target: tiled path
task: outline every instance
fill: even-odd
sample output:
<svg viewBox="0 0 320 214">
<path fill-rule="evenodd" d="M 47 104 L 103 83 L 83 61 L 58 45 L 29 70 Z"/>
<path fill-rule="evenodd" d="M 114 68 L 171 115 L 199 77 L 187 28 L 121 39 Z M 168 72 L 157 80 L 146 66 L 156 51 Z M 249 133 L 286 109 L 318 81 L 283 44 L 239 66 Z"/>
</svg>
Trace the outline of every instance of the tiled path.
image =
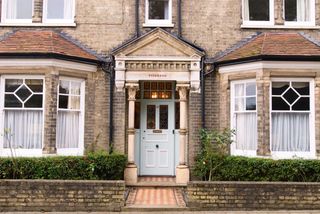
<svg viewBox="0 0 320 214">
<path fill-rule="evenodd" d="M 139 177 L 138 182 L 141 182 L 139 183 L 144 182 L 175 182 L 175 178 L 173 177 Z"/>
<path fill-rule="evenodd" d="M 160 208 L 169 207 L 186 207 L 181 190 L 176 188 L 156 187 L 135 187 L 137 188 L 132 188 L 129 194 L 126 205 L 128 207 L 162 207 Z"/>
</svg>

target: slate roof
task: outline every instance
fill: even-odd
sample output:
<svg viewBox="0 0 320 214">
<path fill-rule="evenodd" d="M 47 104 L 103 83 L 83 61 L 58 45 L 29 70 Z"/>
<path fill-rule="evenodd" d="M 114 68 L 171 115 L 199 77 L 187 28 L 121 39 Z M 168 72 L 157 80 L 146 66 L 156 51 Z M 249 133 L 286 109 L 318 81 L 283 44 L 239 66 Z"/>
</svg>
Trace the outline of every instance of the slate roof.
<svg viewBox="0 0 320 214">
<path fill-rule="evenodd" d="M 232 48 L 223 54 L 220 53 L 220 56 L 215 57 L 214 62 L 217 64 L 225 64 L 235 62 L 247 61 L 251 59 L 279 59 L 286 59 L 284 58 L 299 60 L 299 59 L 306 60 L 314 58 L 320 57 L 320 45 L 314 40 L 310 37 L 301 33 L 282 33 L 269 32 L 265 33 L 256 34 L 253 38 L 249 39 L 244 43 L 242 42 Z"/>
<path fill-rule="evenodd" d="M 88 48 L 82 45 L 71 37 L 63 33 L 58 31 L 48 30 L 17 30 L 9 33 L 0 38 L 0 57 L 30 57 L 37 58 L 35 57 L 44 58 L 56 58 L 76 61 L 80 61 L 90 63 L 96 63 L 100 61 L 104 61 L 104 58 Z"/>
</svg>

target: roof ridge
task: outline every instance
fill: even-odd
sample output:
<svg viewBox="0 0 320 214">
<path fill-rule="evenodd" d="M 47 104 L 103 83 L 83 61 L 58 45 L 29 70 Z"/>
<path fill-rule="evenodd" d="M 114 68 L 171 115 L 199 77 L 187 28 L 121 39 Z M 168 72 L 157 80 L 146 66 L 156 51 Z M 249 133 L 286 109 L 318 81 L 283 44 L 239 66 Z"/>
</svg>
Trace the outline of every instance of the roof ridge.
<svg viewBox="0 0 320 214">
<path fill-rule="evenodd" d="M 319 48 L 320 46 L 320 41 L 317 40 L 311 36 L 303 32 L 299 32 L 298 34 L 303 37 L 310 42 L 318 46 Z"/>
<path fill-rule="evenodd" d="M 65 39 L 78 47 L 84 51 L 90 54 L 95 56 L 96 57 L 100 60 L 104 62 L 106 61 L 106 57 L 104 55 L 100 54 L 94 50 L 83 44 L 78 40 L 74 38 L 67 33 L 60 30 L 54 30 L 52 31 L 56 33 Z"/>
<path fill-rule="evenodd" d="M 257 32 L 253 34 L 242 39 L 235 44 L 231 46 L 224 51 L 221 51 L 216 54 L 212 59 L 214 60 L 212 61 L 216 61 L 237 50 L 254 40 L 259 37 L 262 33 L 261 32 Z"/>
</svg>

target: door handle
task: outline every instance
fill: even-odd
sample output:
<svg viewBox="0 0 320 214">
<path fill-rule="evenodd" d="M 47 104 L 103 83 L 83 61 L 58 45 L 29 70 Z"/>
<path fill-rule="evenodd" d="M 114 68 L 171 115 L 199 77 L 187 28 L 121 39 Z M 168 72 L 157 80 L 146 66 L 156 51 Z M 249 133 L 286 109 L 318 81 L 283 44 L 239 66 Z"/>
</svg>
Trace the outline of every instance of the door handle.
<svg viewBox="0 0 320 214">
<path fill-rule="evenodd" d="M 156 145 L 156 148 L 159 149 L 159 145 Z"/>
</svg>

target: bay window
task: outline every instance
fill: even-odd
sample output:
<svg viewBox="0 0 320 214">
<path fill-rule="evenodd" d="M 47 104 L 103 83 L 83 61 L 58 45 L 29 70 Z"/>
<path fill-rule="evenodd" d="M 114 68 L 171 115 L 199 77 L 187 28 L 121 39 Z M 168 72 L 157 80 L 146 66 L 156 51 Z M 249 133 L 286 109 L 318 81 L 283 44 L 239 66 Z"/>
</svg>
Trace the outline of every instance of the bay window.
<svg viewBox="0 0 320 214">
<path fill-rule="evenodd" d="M 274 21 L 274 1 L 272 0 L 243 0 L 243 21 L 244 25 L 257 24 L 267 24 L 272 25 Z"/>
<path fill-rule="evenodd" d="M 83 153 L 84 114 L 84 80 L 62 78 L 59 83 L 58 100 L 57 130 L 57 135 L 56 135 L 58 154 L 77 155 L 82 155 Z"/>
<path fill-rule="evenodd" d="M 235 143 L 231 147 L 231 151 L 233 155 L 238 155 L 253 156 L 256 154 L 257 146 L 257 120 L 256 89 L 256 85 L 255 80 L 247 80 L 243 81 L 235 81 L 231 83 L 231 98 L 232 96 L 231 105 L 231 121 L 232 127 L 236 132 L 235 139 Z"/>
<path fill-rule="evenodd" d="M 2 21 L 8 23 L 32 23 L 33 9 L 33 0 L 3 0 L 2 3 Z"/>
<path fill-rule="evenodd" d="M 49 23 L 62 23 L 60 22 L 67 23 L 73 23 L 74 21 L 74 12 L 75 8 L 74 7 L 75 1 L 73 0 L 44 0 L 44 8 L 43 6 L 44 11 L 43 12 L 44 22 Z"/>
<path fill-rule="evenodd" d="M 146 0 L 146 4 L 145 17 L 146 15 L 145 25 L 158 26 L 166 26 L 170 27 L 172 24 L 172 0 Z"/>
<path fill-rule="evenodd" d="M 313 24 L 314 20 L 315 3 L 314 0 L 284 0 L 284 18 L 287 25 L 293 24 L 297 24 L 297 23 L 302 25 L 305 24 Z"/>
<path fill-rule="evenodd" d="M 42 77 L 28 76 L 25 77 L 21 76 L 1 76 L 1 117 L 0 115 L 1 122 L 1 129 L 2 137 L 1 144 L 2 150 L 15 150 L 16 154 L 24 154 L 33 155 L 32 151 L 37 150 L 41 155 L 43 140 L 44 112 L 44 80 Z"/>
<path fill-rule="evenodd" d="M 282 157 L 289 157 L 296 156 L 301 157 L 310 155 L 314 149 L 312 143 L 312 132 L 314 124 L 313 122 L 313 82 L 310 80 L 276 80 L 278 79 L 272 81 L 271 96 L 271 152 L 276 155 L 278 154 Z"/>
</svg>

